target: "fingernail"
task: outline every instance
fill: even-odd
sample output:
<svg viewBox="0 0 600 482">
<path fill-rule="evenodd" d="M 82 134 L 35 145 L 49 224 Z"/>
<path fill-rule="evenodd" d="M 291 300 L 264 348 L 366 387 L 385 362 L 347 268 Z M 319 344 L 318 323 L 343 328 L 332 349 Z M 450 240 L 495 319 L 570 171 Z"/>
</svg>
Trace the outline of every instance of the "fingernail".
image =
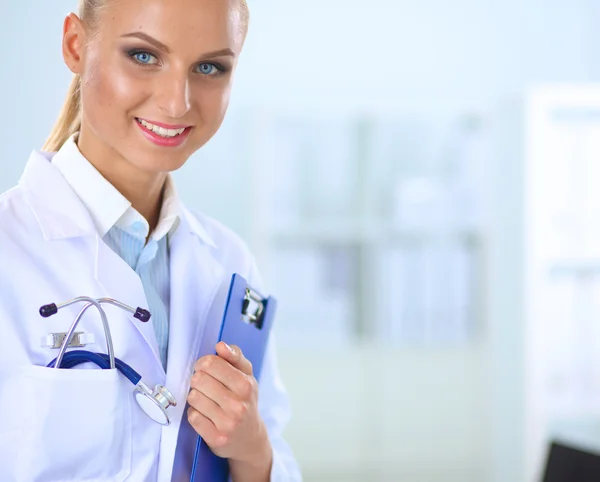
<svg viewBox="0 0 600 482">
<path fill-rule="evenodd" d="M 233 348 L 228 345 L 228 344 L 224 342 L 224 344 L 229 351 L 233 354 L 235 354 L 235 352 Z"/>
</svg>

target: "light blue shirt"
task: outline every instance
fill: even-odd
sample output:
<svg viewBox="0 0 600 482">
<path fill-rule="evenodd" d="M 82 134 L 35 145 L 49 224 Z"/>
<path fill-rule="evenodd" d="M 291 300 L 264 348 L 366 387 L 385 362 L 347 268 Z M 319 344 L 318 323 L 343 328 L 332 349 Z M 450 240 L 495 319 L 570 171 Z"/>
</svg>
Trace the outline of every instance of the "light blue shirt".
<svg viewBox="0 0 600 482">
<path fill-rule="evenodd" d="M 125 231 L 115 226 L 102 238 L 110 248 L 114 251 L 137 273 L 141 280 L 149 306 L 148 306 L 156 336 L 160 355 L 163 366 L 166 370 L 168 350 L 170 298 L 170 278 L 168 245 L 166 235 L 159 240 L 152 238 L 146 244 L 146 235 L 141 223 L 137 227 L 139 234 L 134 234 L 129 231 Z"/>
<path fill-rule="evenodd" d="M 130 202 L 96 170 L 80 152 L 76 143 L 77 135 L 73 135 L 61 148 L 52 159 L 52 163 L 58 169 L 87 208 L 99 234 L 107 245 L 121 257 L 139 276 L 143 286 L 147 301 L 162 363 L 166 371 L 168 352 L 170 296 L 169 239 L 179 224 L 181 213 L 179 201 L 172 179 L 168 175 L 164 190 L 162 208 L 156 229 L 150 234 L 148 221 L 131 206 Z"/>
</svg>

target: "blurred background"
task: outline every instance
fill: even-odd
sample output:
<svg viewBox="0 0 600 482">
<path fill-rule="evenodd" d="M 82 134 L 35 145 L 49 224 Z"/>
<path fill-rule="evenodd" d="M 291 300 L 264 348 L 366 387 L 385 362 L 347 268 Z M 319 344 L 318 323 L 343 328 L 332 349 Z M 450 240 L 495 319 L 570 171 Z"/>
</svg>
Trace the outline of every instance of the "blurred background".
<svg viewBox="0 0 600 482">
<path fill-rule="evenodd" d="M 187 204 L 218 218 L 245 238 L 255 252 L 270 292 L 281 300 L 276 323 L 280 368 L 295 411 L 286 435 L 302 466 L 306 481 L 531 482 L 540 480 L 550 440 L 562 440 L 593 451 L 600 450 L 600 191 L 595 187 L 600 178 L 600 3 L 590 0 L 302 0 L 249 0 L 253 17 L 228 116 L 219 134 L 175 176 Z M 0 192 L 16 183 L 32 149 L 41 147 L 61 107 L 71 75 L 62 62 L 60 45 L 62 20 L 77 1 L 0 0 L 2 56 L 0 82 L 2 91 Z"/>
</svg>

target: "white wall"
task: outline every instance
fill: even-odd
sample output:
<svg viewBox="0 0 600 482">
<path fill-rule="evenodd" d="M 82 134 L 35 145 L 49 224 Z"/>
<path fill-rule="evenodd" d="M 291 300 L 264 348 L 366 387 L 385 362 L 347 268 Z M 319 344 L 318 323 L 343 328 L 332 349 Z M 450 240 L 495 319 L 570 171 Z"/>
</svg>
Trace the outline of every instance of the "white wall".
<svg viewBox="0 0 600 482">
<path fill-rule="evenodd" d="M 368 2 L 353 0 L 309 0 L 301 2 L 265 0 L 254 2 L 251 33 L 238 86 L 239 97 L 246 103 L 256 104 L 306 106 L 313 109 L 318 105 L 350 107 L 394 107 L 435 115 L 458 110 L 479 109 L 509 95 L 517 94 L 524 85 L 541 80 L 585 80 L 590 76 L 592 45 L 586 45 L 586 36 L 593 31 L 585 0 L 566 1 L 562 0 L 458 0 L 447 2 L 439 0 L 376 0 Z"/>
<path fill-rule="evenodd" d="M 48 2 L 41 0 L 18 1 L 0 0 L 0 11 L 1 15 L 0 42 L 4 47 L 3 60 L 0 66 L 0 91 L 2 95 L 1 105 L 3 114 L 0 118 L 0 141 L 4 147 L 4 159 L 0 167 L 0 191 L 4 191 L 17 181 L 32 149 L 40 148 L 49 132 L 63 102 L 65 93 L 70 79 L 70 73 L 62 61 L 61 49 L 60 45 L 63 19 L 68 10 L 77 6 L 75 1 Z"/>
</svg>

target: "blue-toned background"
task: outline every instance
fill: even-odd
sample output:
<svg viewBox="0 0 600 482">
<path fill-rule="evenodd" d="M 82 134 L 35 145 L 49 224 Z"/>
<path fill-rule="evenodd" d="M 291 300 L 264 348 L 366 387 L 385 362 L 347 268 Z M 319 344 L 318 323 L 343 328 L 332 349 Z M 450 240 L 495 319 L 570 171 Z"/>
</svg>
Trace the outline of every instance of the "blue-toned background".
<svg viewBox="0 0 600 482">
<path fill-rule="evenodd" d="M 287 434 L 309 481 L 533 482 L 543 466 L 547 441 L 558 436 L 594 448 L 600 447 L 600 381 L 597 328 L 600 323 L 595 263 L 600 257 L 594 224 L 599 222 L 594 162 L 600 150 L 599 116 L 556 116 L 556 112 L 600 111 L 599 33 L 600 5 L 590 0 L 371 0 L 250 0 L 251 29 L 239 68 L 230 111 L 221 132 L 175 176 L 187 204 L 217 217 L 241 234 L 254 249 L 270 290 L 281 302 L 277 325 L 281 370 L 293 402 L 294 417 Z M 0 192 L 16 183 L 31 150 L 41 146 L 61 107 L 71 75 L 62 62 L 60 42 L 63 17 L 76 1 L 0 0 L 0 71 L 2 160 L 0 164 Z M 567 266 L 558 276 L 553 268 Z"/>
</svg>

